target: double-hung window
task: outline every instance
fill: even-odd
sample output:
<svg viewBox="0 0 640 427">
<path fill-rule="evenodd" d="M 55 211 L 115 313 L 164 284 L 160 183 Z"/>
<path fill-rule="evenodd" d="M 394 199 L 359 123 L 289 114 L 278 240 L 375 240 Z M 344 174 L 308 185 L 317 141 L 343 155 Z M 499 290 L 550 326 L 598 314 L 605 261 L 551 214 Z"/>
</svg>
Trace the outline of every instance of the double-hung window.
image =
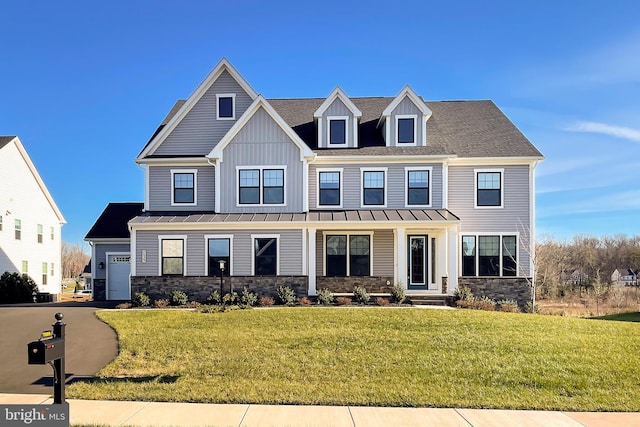
<svg viewBox="0 0 640 427">
<path fill-rule="evenodd" d="M 371 235 L 325 235 L 325 275 L 329 277 L 368 276 L 371 274 Z"/>
<path fill-rule="evenodd" d="M 256 168 L 238 169 L 238 205 L 285 205 L 285 167 L 266 167 L 264 168 Z"/>
<path fill-rule="evenodd" d="M 398 144 L 416 144 L 416 138 L 417 128 L 416 130 L 417 116 L 415 115 L 396 115 L 396 139 Z"/>
<path fill-rule="evenodd" d="M 329 145 L 347 145 L 347 125 L 348 117 L 344 116 L 337 116 L 335 117 L 328 117 L 329 141 Z"/>
<path fill-rule="evenodd" d="M 196 205 L 197 183 L 197 170 L 171 170 L 172 182 L 172 198 L 171 203 L 173 206 L 178 205 Z"/>
<path fill-rule="evenodd" d="M 430 206 L 431 203 L 430 198 L 430 175 L 431 169 L 405 168 L 406 174 L 406 206 Z"/>
<path fill-rule="evenodd" d="M 517 276 L 517 236 L 513 235 L 464 235 L 462 238 L 462 276 Z"/>
<path fill-rule="evenodd" d="M 37 242 L 39 243 L 43 243 L 43 228 L 42 224 L 38 224 L 37 227 Z"/>
<path fill-rule="evenodd" d="M 341 171 L 337 170 L 333 170 L 329 171 L 318 171 L 318 206 L 323 207 L 323 206 L 340 207 L 342 203 L 341 200 Z"/>
<path fill-rule="evenodd" d="M 386 204 L 386 169 L 382 170 L 362 170 L 362 206 L 380 206 L 384 207 Z"/>
<path fill-rule="evenodd" d="M 278 236 L 266 236 L 256 235 L 251 237 L 254 245 L 253 270 L 255 276 L 275 276 L 279 274 L 278 254 L 279 238 Z"/>
<path fill-rule="evenodd" d="M 15 221 L 15 240 L 21 240 L 21 220 L 17 219 Z"/>
<path fill-rule="evenodd" d="M 3 220 L 3 216 L 1 214 L 0 216 L 0 231 L 2 231 Z"/>
<path fill-rule="evenodd" d="M 235 120 L 235 93 L 226 93 L 224 94 L 217 94 L 216 96 L 217 104 L 216 115 L 217 120 Z"/>
<path fill-rule="evenodd" d="M 503 186 L 502 182 L 503 172 L 502 170 L 475 170 L 476 188 L 476 207 L 503 207 Z"/>
<path fill-rule="evenodd" d="M 185 240 L 176 238 L 165 237 L 165 238 L 160 237 L 161 255 L 161 276 L 174 275 L 184 275 L 184 246 Z"/>
<path fill-rule="evenodd" d="M 207 239 L 208 265 L 208 276 L 219 276 L 222 274 L 227 276 L 231 276 L 231 248 L 232 236 L 205 236 Z M 221 271 L 220 266 L 220 261 L 224 261 L 224 272 Z"/>
<path fill-rule="evenodd" d="M 42 285 L 47 285 L 48 273 L 48 264 L 47 262 L 43 262 L 42 265 Z"/>
</svg>

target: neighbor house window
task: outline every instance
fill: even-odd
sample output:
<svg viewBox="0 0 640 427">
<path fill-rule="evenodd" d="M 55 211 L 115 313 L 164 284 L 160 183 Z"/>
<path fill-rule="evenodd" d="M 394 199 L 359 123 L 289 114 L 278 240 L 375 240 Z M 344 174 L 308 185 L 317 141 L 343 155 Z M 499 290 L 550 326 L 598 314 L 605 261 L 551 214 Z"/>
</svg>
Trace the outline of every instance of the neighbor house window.
<svg viewBox="0 0 640 427">
<path fill-rule="evenodd" d="M 364 276 L 369 276 L 371 271 L 370 241 L 371 235 L 348 235 L 325 235 L 325 270 L 326 276 L 331 277 Z"/>
<path fill-rule="evenodd" d="M 2 231 L 3 219 L 2 215 L 0 215 L 0 231 Z"/>
<path fill-rule="evenodd" d="M 54 263 L 50 263 L 50 275 L 53 276 L 54 276 Z"/>
<path fill-rule="evenodd" d="M 208 254 L 208 270 L 209 276 L 220 276 L 222 274 L 229 277 L 231 270 L 231 238 L 217 238 L 209 238 L 207 246 Z M 221 272 L 220 267 L 220 262 L 222 259 L 225 263 L 224 272 Z"/>
<path fill-rule="evenodd" d="M 22 261 L 22 274 L 28 274 L 28 261 Z"/>
<path fill-rule="evenodd" d="M 400 144 L 415 144 L 416 140 L 416 115 L 396 115 L 397 135 L 397 142 Z"/>
<path fill-rule="evenodd" d="M 430 170 L 420 170 L 406 169 L 406 181 L 407 185 L 406 192 L 406 202 L 407 206 L 426 206 L 430 205 L 430 191 L 429 187 L 430 183 Z"/>
<path fill-rule="evenodd" d="M 362 197 L 362 204 L 372 206 L 385 206 L 385 170 L 364 170 L 362 173 L 363 192 Z"/>
<path fill-rule="evenodd" d="M 50 227 L 50 236 L 51 240 L 54 240 L 55 236 L 54 229 L 54 227 Z"/>
<path fill-rule="evenodd" d="M 44 262 L 42 264 L 42 285 L 47 285 L 48 271 L 48 263 Z"/>
<path fill-rule="evenodd" d="M 513 235 L 505 235 L 503 236 L 495 235 L 462 236 L 462 276 L 517 276 L 517 236 Z"/>
<path fill-rule="evenodd" d="M 184 275 L 184 239 L 161 239 L 161 273 L 163 276 L 168 275 Z"/>
<path fill-rule="evenodd" d="M 329 129 L 329 143 L 335 145 L 343 145 L 347 143 L 347 123 L 348 117 L 328 117 Z"/>
<path fill-rule="evenodd" d="M 39 243 L 43 243 L 43 226 L 40 224 L 38 224 L 37 227 L 37 242 Z"/>
<path fill-rule="evenodd" d="M 15 221 L 15 239 L 17 240 L 21 240 L 21 220 L 17 219 Z"/>
<path fill-rule="evenodd" d="M 235 120 L 235 94 L 216 94 L 217 102 L 217 120 Z"/>
<path fill-rule="evenodd" d="M 279 273 L 278 264 L 278 238 L 274 236 L 253 236 L 254 252 L 254 275 L 259 276 L 275 276 Z"/>
<path fill-rule="evenodd" d="M 476 207 L 502 207 L 502 171 L 476 171 Z"/>
<path fill-rule="evenodd" d="M 238 204 L 257 205 L 285 205 L 285 168 L 266 168 L 246 169 L 238 169 Z"/>
<path fill-rule="evenodd" d="M 318 206 L 341 206 L 340 187 L 341 175 L 341 171 L 318 171 L 318 178 L 319 185 Z"/>
<path fill-rule="evenodd" d="M 171 172 L 173 184 L 172 205 L 196 205 L 196 183 L 197 171 L 193 170 L 172 170 Z"/>
</svg>

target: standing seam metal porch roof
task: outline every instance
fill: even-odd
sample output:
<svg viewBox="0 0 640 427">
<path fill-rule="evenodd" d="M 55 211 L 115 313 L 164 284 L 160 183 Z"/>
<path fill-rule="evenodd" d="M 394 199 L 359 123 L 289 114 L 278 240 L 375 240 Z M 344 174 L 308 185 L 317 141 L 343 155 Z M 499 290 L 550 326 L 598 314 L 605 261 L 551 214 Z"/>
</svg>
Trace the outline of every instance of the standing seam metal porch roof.
<svg viewBox="0 0 640 427">
<path fill-rule="evenodd" d="M 186 213 L 182 214 L 174 213 L 152 213 L 140 215 L 132 219 L 129 224 L 149 224 L 206 223 L 224 223 L 231 224 L 241 222 L 304 222 L 308 223 L 325 222 L 457 222 L 461 219 L 447 209 L 382 209 L 380 210 L 347 210 L 337 211 L 325 210 L 306 213 Z"/>
</svg>

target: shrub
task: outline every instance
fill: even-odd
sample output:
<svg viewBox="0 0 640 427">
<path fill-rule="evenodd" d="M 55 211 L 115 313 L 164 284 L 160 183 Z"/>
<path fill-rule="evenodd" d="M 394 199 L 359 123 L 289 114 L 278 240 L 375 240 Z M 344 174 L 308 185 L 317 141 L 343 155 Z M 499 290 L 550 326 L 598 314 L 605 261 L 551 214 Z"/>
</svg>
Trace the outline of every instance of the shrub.
<svg viewBox="0 0 640 427">
<path fill-rule="evenodd" d="M 479 298 L 475 298 L 472 304 L 472 308 L 479 310 L 491 311 L 495 311 L 496 307 L 496 302 L 486 296 L 483 296 Z"/>
<path fill-rule="evenodd" d="M 153 306 L 156 308 L 166 308 L 169 304 L 169 300 L 167 299 L 159 299 L 154 301 Z"/>
<path fill-rule="evenodd" d="M 132 307 L 132 304 L 128 302 L 124 302 L 126 303 L 121 303 L 115 306 L 117 307 L 114 308 L 119 309 L 128 309 Z"/>
<path fill-rule="evenodd" d="M 220 294 L 218 290 L 214 290 L 207 296 L 206 301 L 207 304 L 220 305 L 222 301 Z"/>
<path fill-rule="evenodd" d="M 171 292 L 170 301 L 171 305 L 178 306 L 183 306 L 188 304 L 188 297 L 186 293 L 180 290 L 175 290 Z"/>
<path fill-rule="evenodd" d="M 301 305 L 305 306 L 309 306 L 311 305 L 311 301 L 308 297 L 304 296 L 305 297 L 298 298 L 298 303 Z"/>
<path fill-rule="evenodd" d="M 518 305 L 516 301 L 512 300 L 501 300 L 499 301 L 498 302 L 499 310 L 505 312 L 519 312 L 520 310 Z"/>
<path fill-rule="evenodd" d="M 288 286 L 278 286 L 277 291 L 278 300 L 281 304 L 288 305 L 294 305 L 296 301 L 296 295 L 295 291 Z"/>
<path fill-rule="evenodd" d="M 245 287 L 240 298 L 241 301 L 243 305 L 250 306 L 254 306 L 257 304 L 258 300 L 258 295 L 255 293 L 250 291 Z"/>
<path fill-rule="evenodd" d="M 352 299 L 349 297 L 337 297 L 336 299 L 336 303 L 341 306 L 349 305 L 352 303 Z"/>
<path fill-rule="evenodd" d="M 400 283 L 396 283 L 393 287 L 391 291 L 391 301 L 395 304 L 401 304 L 405 301 L 406 297 L 404 289 Z"/>
<path fill-rule="evenodd" d="M 259 305 L 264 307 L 273 306 L 274 304 L 274 300 L 272 297 L 268 296 L 264 296 L 259 298 Z"/>
<path fill-rule="evenodd" d="M 210 305 L 206 304 L 208 305 L 202 305 L 197 308 L 197 311 L 201 313 L 218 313 L 223 311 L 223 307 L 219 305 Z"/>
<path fill-rule="evenodd" d="M 470 288 L 464 285 L 461 285 L 454 290 L 454 300 L 457 301 L 463 300 L 464 301 L 473 301 L 474 297 L 472 292 Z"/>
<path fill-rule="evenodd" d="M 137 307 L 146 307 L 150 305 L 150 298 L 146 293 L 142 292 L 136 292 L 132 300 L 132 304 Z"/>
<path fill-rule="evenodd" d="M 317 292 L 317 296 L 318 304 L 325 305 L 329 305 L 333 304 L 334 300 L 333 294 L 332 294 L 330 290 L 325 288 L 326 289 L 321 289 Z"/>
<path fill-rule="evenodd" d="M 190 308 L 195 309 L 196 309 L 202 304 L 196 301 L 190 301 L 187 306 Z"/>
<path fill-rule="evenodd" d="M 471 308 L 474 302 L 473 299 L 469 300 L 470 299 L 461 299 L 456 301 L 456 306 L 460 308 Z"/>
<path fill-rule="evenodd" d="M 381 297 L 377 297 L 376 300 L 376 304 L 380 306 L 386 306 L 390 304 L 389 300 L 385 298 Z"/>
<path fill-rule="evenodd" d="M 366 304 L 368 303 L 370 299 L 370 295 L 369 294 L 364 286 L 356 286 L 353 291 L 354 299 L 360 304 Z"/>
<path fill-rule="evenodd" d="M 540 312 L 540 306 L 537 304 L 533 305 L 532 302 L 527 302 L 526 306 L 525 307 L 525 311 L 526 313 L 530 313 L 539 314 Z"/>
<path fill-rule="evenodd" d="M 34 302 L 34 298 L 38 291 L 37 285 L 28 275 L 24 274 L 23 275 L 16 273 L 4 272 L 0 278 L 0 304 L 8 304 L 19 303 Z"/>
<path fill-rule="evenodd" d="M 238 293 L 234 292 L 232 293 L 226 293 L 222 298 L 222 304 L 225 305 L 237 305 L 239 301 Z"/>
</svg>

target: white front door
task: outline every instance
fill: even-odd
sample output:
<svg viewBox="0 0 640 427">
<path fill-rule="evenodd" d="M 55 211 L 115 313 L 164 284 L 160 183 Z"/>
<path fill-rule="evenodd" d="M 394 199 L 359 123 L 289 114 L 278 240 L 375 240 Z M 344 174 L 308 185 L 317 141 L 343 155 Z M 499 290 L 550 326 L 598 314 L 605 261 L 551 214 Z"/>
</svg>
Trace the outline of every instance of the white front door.
<svg viewBox="0 0 640 427">
<path fill-rule="evenodd" d="M 106 287 L 107 289 L 107 300 L 128 300 L 131 298 L 130 291 L 130 254 L 118 254 L 116 255 L 108 254 L 107 279 Z"/>
</svg>

